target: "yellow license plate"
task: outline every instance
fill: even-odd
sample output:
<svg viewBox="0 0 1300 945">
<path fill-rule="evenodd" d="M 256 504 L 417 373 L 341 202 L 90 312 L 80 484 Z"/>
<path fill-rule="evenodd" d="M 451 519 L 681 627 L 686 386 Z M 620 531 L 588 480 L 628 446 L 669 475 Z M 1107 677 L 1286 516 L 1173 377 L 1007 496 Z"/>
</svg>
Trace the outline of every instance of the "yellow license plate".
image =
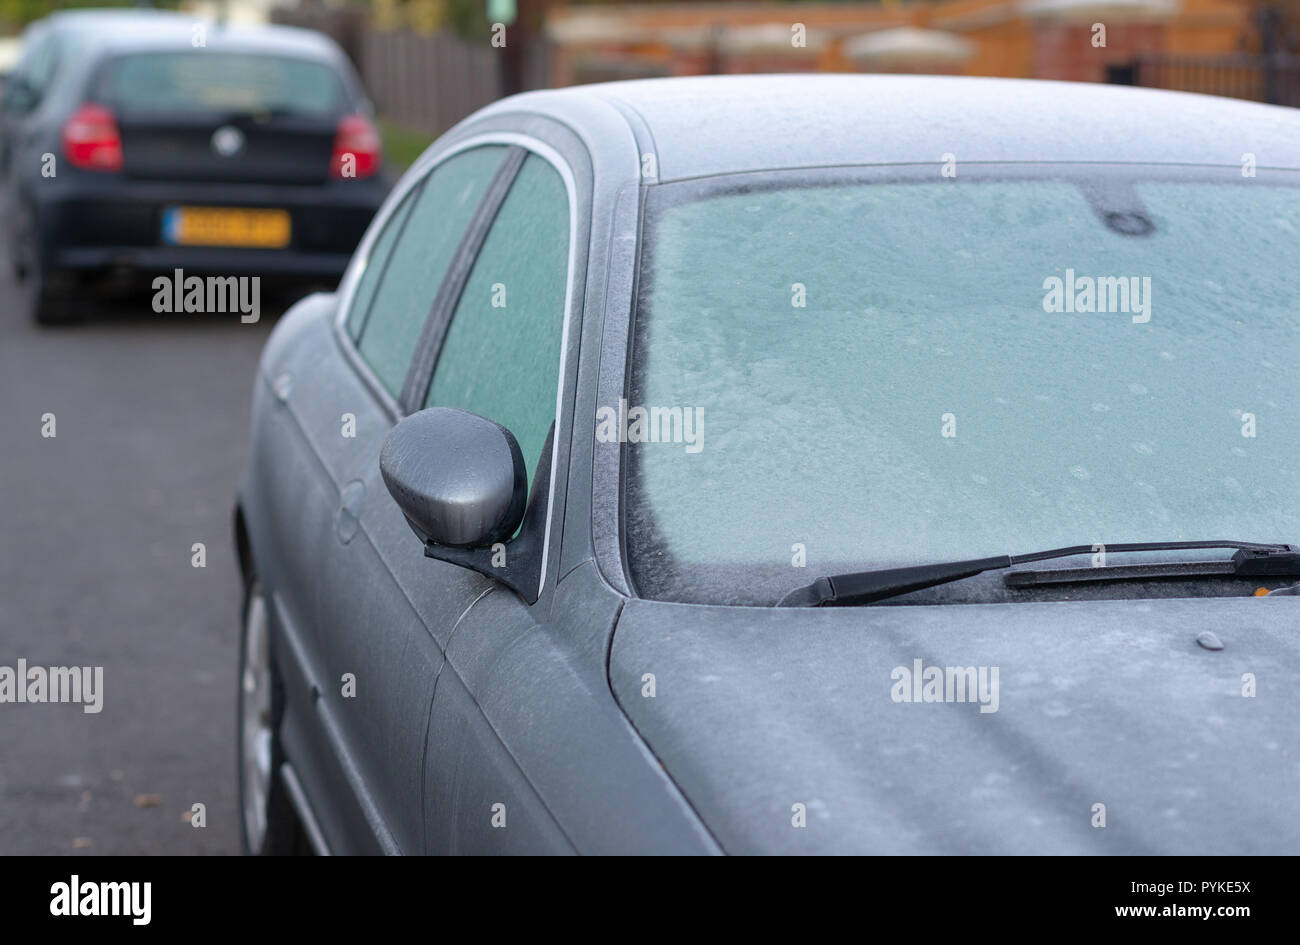
<svg viewBox="0 0 1300 945">
<path fill-rule="evenodd" d="M 274 248 L 283 248 L 289 244 L 291 231 L 290 214 L 283 209 L 239 209 L 181 206 L 167 208 L 163 215 L 163 240 L 172 245 Z"/>
</svg>

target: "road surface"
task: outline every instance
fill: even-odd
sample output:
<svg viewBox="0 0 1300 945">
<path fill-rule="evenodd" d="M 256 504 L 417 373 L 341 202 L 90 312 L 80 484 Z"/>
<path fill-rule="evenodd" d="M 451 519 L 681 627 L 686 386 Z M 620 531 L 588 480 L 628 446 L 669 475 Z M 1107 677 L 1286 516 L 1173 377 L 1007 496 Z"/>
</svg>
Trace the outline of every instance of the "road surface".
<svg viewBox="0 0 1300 945">
<path fill-rule="evenodd" d="M 229 527 L 234 492 L 246 451 L 251 383 L 258 355 L 279 311 L 264 294 L 262 319 L 241 325 L 238 315 L 155 315 L 148 294 L 100 302 L 91 322 L 66 328 L 38 329 L 19 314 L 17 288 L 4 266 L 0 284 L 0 666 L 102 666 L 103 711 L 87 714 L 82 705 L 0 703 L 0 854 L 210 854 L 239 852 L 234 738 L 239 586 Z M 194 804 L 204 804 L 205 827 L 190 824 Z M 205 545 L 206 567 L 194 567 L 195 543 Z M 46 414 L 54 414 L 54 437 L 42 436 Z"/>
</svg>

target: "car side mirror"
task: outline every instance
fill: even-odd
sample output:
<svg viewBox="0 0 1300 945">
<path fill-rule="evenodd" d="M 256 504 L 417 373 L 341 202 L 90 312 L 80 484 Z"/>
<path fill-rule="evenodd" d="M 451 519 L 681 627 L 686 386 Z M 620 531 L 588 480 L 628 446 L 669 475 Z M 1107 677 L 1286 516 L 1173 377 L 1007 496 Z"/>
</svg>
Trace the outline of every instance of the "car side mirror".
<svg viewBox="0 0 1300 945">
<path fill-rule="evenodd" d="M 0 104 L 4 111 L 23 113 L 30 111 L 35 105 L 37 101 L 37 94 L 23 76 L 11 74 L 5 78 L 3 86 L 3 94 Z"/>
<path fill-rule="evenodd" d="M 540 520 L 538 495 L 529 502 L 526 464 L 512 433 L 494 421 L 457 409 L 434 406 L 405 417 L 389 433 L 380 452 L 380 468 L 385 484 L 418 538 L 424 543 L 426 556 L 471 568 L 508 585 L 532 604 L 537 599 L 540 579 L 540 552 L 544 522 Z M 549 481 L 550 437 L 536 479 Z"/>
</svg>

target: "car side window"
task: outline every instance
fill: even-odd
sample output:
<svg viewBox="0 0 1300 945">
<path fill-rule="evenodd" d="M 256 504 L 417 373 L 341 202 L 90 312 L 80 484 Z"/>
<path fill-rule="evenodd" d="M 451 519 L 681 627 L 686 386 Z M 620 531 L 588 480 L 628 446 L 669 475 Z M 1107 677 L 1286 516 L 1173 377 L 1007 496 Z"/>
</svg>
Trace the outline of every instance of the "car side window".
<svg viewBox="0 0 1300 945">
<path fill-rule="evenodd" d="M 23 52 L 11 75 L 11 79 L 4 98 L 6 110 L 22 113 L 34 109 L 39 103 L 52 77 L 57 61 L 56 39 L 52 34 L 46 33 L 31 38 L 30 44 Z"/>
<path fill-rule="evenodd" d="M 500 423 L 512 432 L 518 442 L 531 480 L 556 411 L 556 398 L 568 268 L 570 219 L 566 186 L 556 169 L 533 153 L 527 157 L 510 188 L 475 261 L 459 299 L 433 373 L 425 405 L 457 407 Z"/>
<path fill-rule="evenodd" d="M 59 45 L 55 36 L 47 36 L 42 42 L 39 48 L 35 52 L 30 66 L 26 71 L 26 79 L 30 87 L 37 93 L 38 97 L 43 96 L 51 83 L 58 64 L 59 54 Z"/>
<path fill-rule="evenodd" d="M 358 341 L 363 331 L 379 281 L 394 244 L 403 227 L 417 196 L 421 193 L 425 182 L 421 181 L 407 193 L 385 222 L 382 230 L 371 247 L 363 265 L 347 318 L 348 333 L 354 342 Z"/>
<path fill-rule="evenodd" d="M 378 240 L 359 284 L 357 304 L 368 309 L 359 316 L 355 308 L 348 319 L 359 318 L 354 331 L 359 351 L 389 393 L 399 396 L 410 359 L 439 287 L 464 232 L 506 152 L 505 146 L 486 146 L 463 151 L 436 167 L 420 189 L 408 197 L 409 208 L 399 207 Z"/>
</svg>

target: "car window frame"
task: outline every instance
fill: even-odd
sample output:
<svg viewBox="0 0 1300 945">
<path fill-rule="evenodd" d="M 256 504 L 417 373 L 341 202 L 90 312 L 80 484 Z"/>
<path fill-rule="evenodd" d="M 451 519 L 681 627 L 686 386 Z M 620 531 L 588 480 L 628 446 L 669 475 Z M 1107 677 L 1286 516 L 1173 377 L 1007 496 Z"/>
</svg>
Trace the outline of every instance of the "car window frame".
<svg viewBox="0 0 1300 945">
<path fill-rule="evenodd" d="M 500 210 L 509 194 L 528 155 L 527 150 L 511 146 L 506 152 L 468 224 L 451 258 L 417 339 L 404 377 L 399 404 L 408 414 L 421 409 L 451 323 L 466 285 Z"/>
<path fill-rule="evenodd" d="M 15 80 L 23 86 L 31 96 L 24 109 L 13 108 L 10 94 L 5 94 L 4 111 L 22 118 L 36 112 L 48 97 L 48 93 L 59 71 L 62 50 L 58 30 L 46 26 L 33 25 L 31 35 L 23 38 L 23 48 L 6 84 L 6 88 L 17 87 Z M 51 64 L 43 86 L 38 87 L 32 84 L 31 75 L 36 56 L 48 53 Z"/>
<path fill-rule="evenodd" d="M 394 227 L 394 244 L 401 239 L 428 180 L 427 174 L 395 204 L 385 223 L 378 231 L 372 250 L 388 232 L 389 225 Z M 345 322 L 348 338 L 361 354 L 361 343 L 370 324 L 370 315 L 373 310 L 379 287 L 388 271 L 393 255 L 393 249 L 391 245 L 384 258 L 378 262 L 379 268 L 373 290 L 364 302 L 364 311 L 360 313 L 360 321 L 354 336 L 347 324 L 352 313 L 352 307 L 362 301 L 354 293 Z M 367 257 L 366 266 L 361 271 L 361 279 L 375 260 Z"/>
<path fill-rule="evenodd" d="M 354 340 L 348 330 L 347 321 L 354 305 L 362 277 L 380 238 L 408 199 L 418 200 L 419 193 L 433 173 L 444 163 L 460 153 L 485 142 L 475 142 L 441 152 L 433 159 L 426 153 L 397 182 L 372 220 L 352 256 L 336 290 L 337 306 L 333 321 L 332 332 L 346 360 L 370 392 L 390 423 L 394 424 L 406 415 L 397 398 L 388 391 L 360 350 L 359 340 L 365 329 Z M 400 228 L 394 246 L 404 233 L 409 214 L 399 222 Z M 385 271 L 392 248 L 382 263 Z M 459 241 L 453 257 L 461 246 Z M 373 294 L 368 305 L 373 305 Z M 378 294 L 378 282 L 374 290 Z"/>
<path fill-rule="evenodd" d="M 626 314 L 625 336 L 615 338 L 615 347 L 624 357 L 617 375 L 602 384 L 600 404 L 615 402 L 621 397 L 632 403 L 638 320 L 643 319 L 642 300 L 646 242 L 659 210 L 669 204 L 710 196 L 734 185 L 739 188 L 774 186 L 800 179 L 813 186 L 835 186 L 834 181 L 870 184 L 927 182 L 929 172 L 925 163 L 900 161 L 881 164 L 799 165 L 752 171 L 731 171 L 672 180 L 642 182 L 637 209 L 635 250 L 631 262 L 631 305 Z M 1259 168 L 1256 177 L 1242 181 L 1238 164 L 1180 164 L 1163 162 L 997 161 L 977 163 L 965 172 L 974 180 L 1045 180 L 1068 179 L 1094 173 L 1114 174 L 1118 179 L 1158 174 L 1165 180 L 1223 179 L 1226 184 L 1249 187 L 1256 181 L 1285 183 L 1300 188 L 1300 167 L 1291 165 Z M 621 443 L 594 466 L 594 491 L 619 496 L 615 536 L 602 536 L 595 545 L 603 567 L 621 569 L 628 595 L 637 600 L 681 604 L 680 599 L 648 593 L 634 579 L 631 554 L 628 545 L 628 478 L 633 475 L 628 443 Z M 733 607 L 770 606 L 710 600 L 700 606 Z M 735 569 L 738 575 L 748 574 L 748 563 Z"/>
<path fill-rule="evenodd" d="M 465 137 L 438 143 L 420 157 L 389 194 L 358 246 L 337 289 L 338 307 L 333 317 L 332 334 L 347 361 L 393 425 L 409 414 L 408 405 L 388 392 L 347 331 L 347 321 L 364 266 L 387 222 L 414 189 L 421 186 L 445 162 L 463 152 L 480 146 L 501 145 L 524 152 L 515 162 L 506 187 L 495 188 L 502 170 L 512 163 L 508 152 L 453 254 L 453 266 L 474 238 L 476 222 L 484 215 L 488 221 L 466 261 L 459 288 L 447 303 L 449 316 L 454 313 L 457 302 L 493 222 L 527 156 L 536 154 L 558 173 L 565 187 L 568 217 L 568 245 L 563 312 L 550 459 L 549 481 L 546 487 L 546 511 L 539 575 L 538 601 L 544 596 L 553 563 L 560 560 L 556 495 L 560 482 L 568 483 L 567 469 L 560 466 L 569 457 L 569 444 L 564 441 L 566 392 L 576 383 L 577 357 L 570 361 L 570 344 L 581 332 L 574 323 L 582 318 L 586 285 L 587 248 L 580 246 L 579 233 L 590 231 L 590 220 L 580 220 L 581 212 L 590 213 L 590 196 L 583 203 L 574 169 L 559 148 L 533 136 L 515 131 L 498 130 L 470 133 Z M 427 392 L 445 335 L 444 331 L 431 355 L 414 374 L 418 349 L 412 351 L 404 392 L 410 383 Z M 451 267 L 444 275 L 418 337 L 423 340 L 443 299 L 443 285 L 452 275 Z M 577 271 L 583 265 L 582 279 Z"/>
</svg>

